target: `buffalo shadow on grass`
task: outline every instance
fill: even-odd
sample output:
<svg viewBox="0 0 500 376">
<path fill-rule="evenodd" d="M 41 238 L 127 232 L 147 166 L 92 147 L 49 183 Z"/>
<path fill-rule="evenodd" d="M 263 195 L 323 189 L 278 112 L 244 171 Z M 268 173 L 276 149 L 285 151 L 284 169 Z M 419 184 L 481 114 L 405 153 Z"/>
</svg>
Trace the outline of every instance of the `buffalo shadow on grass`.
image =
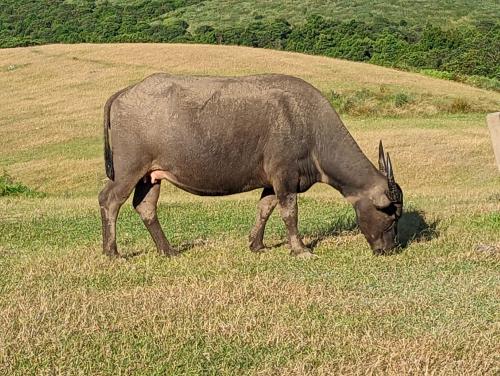
<svg viewBox="0 0 500 376">
<path fill-rule="evenodd" d="M 437 228 L 439 224 L 440 220 L 433 220 L 431 223 L 426 221 L 423 210 L 412 210 L 404 212 L 398 223 L 398 240 L 399 246 L 395 249 L 384 254 L 386 255 L 397 254 L 402 252 L 413 242 L 429 241 L 439 236 L 439 232 Z M 321 241 L 327 238 L 337 236 L 347 232 L 359 231 L 354 217 L 352 220 L 344 221 L 340 221 L 332 224 L 327 228 L 319 231 L 309 232 L 305 232 L 303 235 L 314 238 L 305 245 L 313 250 Z M 277 247 L 287 243 L 283 242 L 274 246 Z"/>
<path fill-rule="evenodd" d="M 420 210 L 411 210 L 407 212 L 404 212 L 398 223 L 398 232 L 399 246 L 395 253 L 400 253 L 412 243 L 415 242 L 426 242 L 439 237 L 439 232 L 437 228 L 441 220 L 437 219 L 427 223 L 424 212 Z"/>
</svg>

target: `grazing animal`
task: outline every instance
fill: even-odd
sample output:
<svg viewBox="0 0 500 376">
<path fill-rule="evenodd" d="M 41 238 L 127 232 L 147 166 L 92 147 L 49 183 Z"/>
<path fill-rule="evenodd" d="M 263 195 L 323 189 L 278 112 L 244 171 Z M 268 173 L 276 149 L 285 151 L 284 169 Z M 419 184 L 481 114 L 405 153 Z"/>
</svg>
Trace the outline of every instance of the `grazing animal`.
<svg viewBox="0 0 500 376">
<path fill-rule="evenodd" d="M 397 222 L 402 213 L 402 191 L 395 182 L 391 161 L 380 143 L 378 171 L 362 152 L 328 101 L 317 89 L 299 78 L 283 75 L 259 75 L 243 77 L 208 77 L 155 74 L 109 97 L 105 106 L 104 117 L 104 148 L 106 173 L 109 180 L 99 196 L 102 220 L 104 254 L 118 256 L 116 241 L 116 222 L 119 209 L 134 189 L 133 205 L 150 233 L 159 252 L 166 255 L 176 255 L 164 234 L 157 217 L 157 203 L 163 179 L 190 193 L 211 196 L 228 195 L 263 188 L 259 204 L 256 223 L 249 236 L 250 249 L 256 252 L 264 249 L 263 238 L 266 222 L 278 203 L 286 227 L 292 256 L 308 257 L 312 255 L 299 236 L 297 226 L 297 194 L 305 191 L 318 182 L 326 183 L 338 190 L 355 208 L 358 225 L 374 252 L 381 253 L 396 247 Z"/>
</svg>

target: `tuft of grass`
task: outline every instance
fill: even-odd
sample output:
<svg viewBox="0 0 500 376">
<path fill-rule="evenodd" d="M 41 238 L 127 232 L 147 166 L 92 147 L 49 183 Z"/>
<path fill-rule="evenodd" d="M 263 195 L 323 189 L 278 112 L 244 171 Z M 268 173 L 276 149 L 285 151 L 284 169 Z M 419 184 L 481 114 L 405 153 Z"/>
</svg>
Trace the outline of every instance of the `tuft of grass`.
<svg viewBox="0 0 500 376">
<path fill-rule="evenodd" d="M 398 92 L 400 93 L 397 93 L 392 96 L 392 100 L 396 108 L 401 108 L 408 104 L 411 100 L 411 96 L 409 94 L 402 92 Z"/>
<path fill-rule="evenodd" d="M 451 113 L 455 114 L 456 113 L 466 113 L 471 112 L 472 108 L 471 104 L 465 99 L 463 98 L 455 98 L 451 103 L 447 103 L 444 109 Z"/>
<path fill-rule="evenodd" d="M 0 197 L 5 196 L 12 196 L 35 197 L 43 197 L 44 194 L 28 187 L 22 183 L 16 181 L 4 170 L 0 178 Z"/>
</svg>

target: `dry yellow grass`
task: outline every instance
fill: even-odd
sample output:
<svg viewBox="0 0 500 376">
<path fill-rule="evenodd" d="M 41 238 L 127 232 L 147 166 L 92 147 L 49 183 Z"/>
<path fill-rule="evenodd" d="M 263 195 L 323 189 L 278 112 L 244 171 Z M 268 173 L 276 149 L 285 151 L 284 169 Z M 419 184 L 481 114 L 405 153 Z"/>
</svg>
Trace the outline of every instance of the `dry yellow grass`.
<svg viewBox="0 0 500 376">
<path fill-rule="evenodd" d="M 155 44 L 117 44 L 111 45 L 60 45 L 0 50 L 0 82 L 3 89 L 0 93 L 0 137 L 4 146 L 0 149 L 1 167 L 8 167 L 9 173 L 29 185 L 48 193 L 77 192 L 95 192 L 104 176 L 101 168 L 100 141 L 103 103 L 115 91 L 154 72 L 161 71 L 178 74 L 237 75 L 263 73 L 283 73 L 302 77 L 324 91 L 388 86 L 437 97 L 462 97 L 477 105 L 495 108 L 500 102 L 500 94 L 457 83 L 370 65 L 322 57 L 241 47 L 197 45 Z M 391 151 L 397 155 L 395 163 L 409 170 L 408 178 L 400 173 L 405 187 L 430 189 L 442 183 L 442 178 L 429 170 L 428 166 L 441 161 L 441 168 L 453 170 L 459 175 L 462 168 L 466 168 L 470 156 L 481 159 L 481 177 L 485 169 L 489 172 L 486 180 L 491 180 L 493 167 L 488 146 L 487 134 L 479 117 L 461 117 L 454 119 L 410 119 L 393 123 L 396 129 L 382 130 L 379 126 L 375 132 L 366 127 L 357 133 L 357 125 L 372 121 L 346 118 L 346 123 L 364 148 L 373 158 L 377 140 L 382 137 Z M 430 154 L 423 160 L 414 156 L 417 152 Z M 445 123 L 450 126 L 445 129 L 428 130 Z M 433 148 L 429 141 L 441 143 L 442 147 Z M 473 132 L 467 127 L 475 124 Z M 451 130 L 455 123 L 459 129 Z M 378 124 L 386 122 L 377 120 Z"/>
</svg>

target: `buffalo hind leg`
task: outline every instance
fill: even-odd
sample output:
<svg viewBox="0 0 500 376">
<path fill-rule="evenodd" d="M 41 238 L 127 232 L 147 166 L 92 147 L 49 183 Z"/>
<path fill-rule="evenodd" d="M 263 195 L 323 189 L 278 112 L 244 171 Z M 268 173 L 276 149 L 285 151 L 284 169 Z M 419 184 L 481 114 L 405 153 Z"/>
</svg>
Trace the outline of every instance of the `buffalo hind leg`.
<svg viewBox="0 0 500 376">
<path fill-rule="evenodd" d="M 271 188 L 264 188 L 258 206 L 256 221 L 255 225 L 250 233 L 249 238 L 249 243 L 250 249 L 254 252 L 258 252 L 264 249 L 263 239 L 266 225 L 267 221 L 278 202 L 274 190 Z"/>
<path fill-rule="evenodd" d="M 108 181 L 106 185 L 99 195 L 99 200 L 102 223 L 103 247 L 103 253 L 111 257 L 119 257 L 116 240 L 116 223 L 118 214 L 121 207 L 129 196 L 135 184 L 120 183 L 113 181 Z"/>
<path fill-rule="evenodd" d="M 140 216 L 142 220 L 153 239 L 159 253 L 168 256 L 174 256 L 178 254 L 170 245 L 162 229 L 157 216 L 157 204 L 160 192 L 160 185 L 161 181 L 152 184 L 149 176 L 137 182 L 134 194 L 133 201 L 133 206 Z"/>
<path fill-rule="evenodd" d="M 303 243 L 298 233 L 298 216 L 297 193 L 284 193 L 277 191 L 277 196 L 280 207 L 280 213 L 287 229 L 289 245 L 291 249 L 291 254 L 294 256 L 306 258 L 313 256 L 310 250 Z"/>
</svg>

